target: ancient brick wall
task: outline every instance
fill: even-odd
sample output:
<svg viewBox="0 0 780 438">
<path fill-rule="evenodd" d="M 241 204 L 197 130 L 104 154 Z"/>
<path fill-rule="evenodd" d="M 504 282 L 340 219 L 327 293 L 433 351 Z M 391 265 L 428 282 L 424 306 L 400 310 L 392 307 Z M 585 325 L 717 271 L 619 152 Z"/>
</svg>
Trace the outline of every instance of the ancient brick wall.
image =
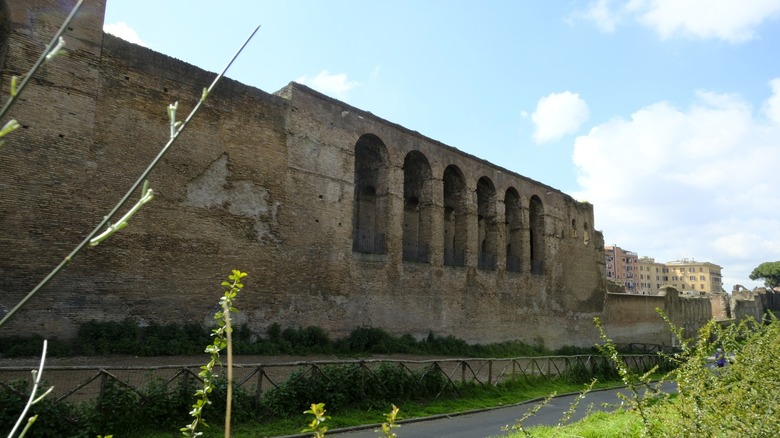
<svg viewBox="0 0 780 438">
<path fill-rule="evenodd" d="M 671 331 L 656 310 L 660 308 L 666 312 L 670 310 L 678 314 L 681 308 L 678 297 L 670 294 L 656 296 L 645 295 L 609 293 L 607 297 L 603 319 L 605 333 L 614 341 L 618 343 L 646 343 L 672 345 L 673 340 Z"/>
<path fill-rule="evenodd" d="M 661 316 L 656 309 L 660 309 L 674 325 L 683 329 L 685 337 L 694 337 L 700 328 L 713 318 L 713 307 L 709 297 L 680 295 L 676 289 L 669 287 L 661 289 L 661 294 L 657 296 L 609 293 L 606 301 L 603 320 L 605 333 L 614 341 L 620 343 L 640 342 L 667 345 L 673 345 L 677 342 L 672 335 L 669 325 Z"/>
<path fill-rule="evenodd" d="M 590 319 L 604 310 L 605 284 L 602 234 L 594 229 L 593 207 L 561 192 L 294 83 L 272 94 L 226 79 L 149 179 L 156 195 L 121 232 L 77 259 L 0 332 L 24 331 L 69 338 L 82 321 L 134 319 L 143 323 L 210 322 L 220 293 L 219 282 L 233 267 L 249 272 L 237 320 L 260 332 L 273 323 L 289 326 L 319 325 L 338 337 L 359 326 L 377 326 L 394 333 L 454 335 L 475 342 L 517 339 L 549 345 L 591 345 L 597 338 Z M 89 0 L 65 39 L 75 39 L 72 55 L 49 65 L 14 112 L 27 129 L 14 133 L 5 146 L 0 199 L 0 274 L 0 306 L 7 310 L 96 225 L 168 140 L 167 104 L 178 100 L 182 119 L 215 74 L 101 33 L 103 2 Z M 65 15 L 60 9 L 41 22 L 38 18 L 55 1 L 8 2 L 10 22 L 3 80 L 26 69 Z"/>
<path fill-rule="evenodd" d="M 724 320 L 731 319 L 731 310 L 729 304 L 729 295 L 724 293 L 716 293 L 709 296 L 712 314 L 714 319 L 720 320 Z"/>
</svg>

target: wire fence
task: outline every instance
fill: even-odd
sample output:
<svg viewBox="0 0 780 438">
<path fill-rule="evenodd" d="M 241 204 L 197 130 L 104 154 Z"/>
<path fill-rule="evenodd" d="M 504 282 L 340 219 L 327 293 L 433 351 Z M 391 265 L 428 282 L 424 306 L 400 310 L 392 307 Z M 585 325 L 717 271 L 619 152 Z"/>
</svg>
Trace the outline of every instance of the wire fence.
<svg viewBox="0 0 780 438">
<path fill-rule="evenodd" d="M 498 385 L 511 379 L 557 379 L 576 369 L 595 373 L 611 365 L 608 359 L 600 355 L 575 355 L 570 356 L 520 357 L 515 358 L 441 359 L 418 360 L 398 359 L 326 360 L 277 363 L 241 364 L 233 366 L 234 380 L 236 386 L 255 396 L 257 403 L 265 392 L 294 376 L 299 379 L 328 379 L 329 366 L 341 366 L 356 367 L 369 378 L 376 377 L 375 372 L 379 366 L 393 366 L 413 375 L 423 376 L 430 373 L 440 374 L 445 382 L 439 393 L 449 389 L 457 393 L 460 384 Z M 102 397 L 108 384 L 112 381 L 126 387 L 141 396 L 145 387 L 154 380 L 170 386 L 201 382 L 198 376 L 201 364 L 180 365 L 111 367 L 89 366 L 58 366 L 46 367 L 43 376 L 47 386 L 54 386 L 52 397 L 56 402 L 67 401 L 73 402 L 94 401 Z M 26 380 L 28 389 L 32 387 L 31 367 L 0 367 L 0 385 L 18 394 L 20 385 L 10 383 Z M 656 365 L 664 367 L 666 359 L 661 355 L 649 352 L 642 354 L 622 354 L 621 359 L 631 368 L 637 371 L 645 371 Z"/>
</svg>

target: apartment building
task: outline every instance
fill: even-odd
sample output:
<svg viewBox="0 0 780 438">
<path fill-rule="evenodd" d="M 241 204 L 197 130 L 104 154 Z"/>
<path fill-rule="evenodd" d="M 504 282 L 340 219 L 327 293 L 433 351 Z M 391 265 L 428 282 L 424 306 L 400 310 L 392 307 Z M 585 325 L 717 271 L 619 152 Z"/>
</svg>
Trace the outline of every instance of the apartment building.
<svg viewBox="0 0 780 438">
<path fill-rule="evenodd" d="M 607 279 L 624 285 L 627 293 L 650 295 L 656 295 L 662 286 L 671 286 L 681 292 L 689 294 L 704 294 L 723 291 L 721 271 L 722 267 L 710 262 L 699 262 L 688 258 L 664 263 L 656 262 L 654 258 L 644 256 L 640 257 L 634 252 L 625 250 L 617 246 L 604 246 L 606 262 L 606 271 Z"/>
<path fill-rule="evenodd" d="M 606 261 L 606 274 L 608 280 L 621 284 L 625 287 L 626 293 L 637 293 L 636 275 L 638 266 L 638 257 L 637 253 L 625 250 L 617 246 L 604 246 Z"/>
<path fill-rule="evenodd" d="M 664 283 L 674 287 L 681 292 L 693 294 L 703 294 L 724 291 L 722 283 L 722 278 L 721 273 L 722 267 L 709 262 L 698 262 L 692 259 L 683 259 L 675 261 L 664 263 L 667 272 L 663 275 L 668 276 L 668 280 Z"/>
<path fill-rule="evenodd" d="M 643 256 L 638 259 L 637 268 L 638 272 L 637 285 L 637 293 L 647 295 L 657 295 L 659 289 L 664 285 L 668 284 L 668 274 L 665 265 L 659 262 L 656 262 L 654 258 Z"/>
</svg>

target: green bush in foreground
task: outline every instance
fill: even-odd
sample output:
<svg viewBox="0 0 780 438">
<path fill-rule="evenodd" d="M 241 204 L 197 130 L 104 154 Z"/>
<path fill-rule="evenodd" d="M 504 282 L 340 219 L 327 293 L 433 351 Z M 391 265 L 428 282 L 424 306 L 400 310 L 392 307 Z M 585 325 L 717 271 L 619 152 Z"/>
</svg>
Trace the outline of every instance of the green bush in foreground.
<svg viewBox="0 0 780 438">
<path fill-rule="evenodd" d="M 749 319 L 725 327 L 713 320 L 699 331 L 696 342 L 681 337 L 682 331 L 672 327 L 682 342 L 683 352 L 669 357 L 678 367 L 666 375 L 665 380 L 676 381 L 678 385 L 678 394 L 647 395 L 644 391 L 636 391 L 636 400 L 627 400 L 632 408 L 612 414 L 594 413 L 578 423 L 561 427 L 514 428 L 519 431 L 509 437 L 541 437 L 564 436 L 595 437 L 772 437 L 780 435 L 780 323 L 773 317 L 764 325 Z M 711 357 L 717 348 L 721 348 L 730 356 L 729 364 L 722 368 L 715 367 Z M 641 375 L 633 374 L 622 378 L 637 383 L 637 387 L 646 387 Z"/>
</svg>

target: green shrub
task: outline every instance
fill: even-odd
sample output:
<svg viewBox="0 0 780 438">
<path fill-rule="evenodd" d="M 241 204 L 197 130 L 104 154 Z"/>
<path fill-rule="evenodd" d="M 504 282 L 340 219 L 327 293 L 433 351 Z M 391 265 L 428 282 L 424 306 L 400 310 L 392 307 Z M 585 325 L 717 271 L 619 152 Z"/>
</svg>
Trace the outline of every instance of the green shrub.
<svg viewBox="0 0 780 438">
<path fill-rule="evenodd" d="M 387 333 L 382 329 L 373 327 L 360 327 L 355 329 L 346 337 L 340 340 L 338 350 L 347 353 L 365 353 L 386 354 L 394 352 L 394 344 L 392 336 Z M 415 338 L 408 336 L 413 340 Z"/>
<path fill-rule="evenodd" d="M 0 338 L 0 355 L 11 358 L 40 356 L 44 339 L 40 336 L 35 335 L 27 337 L 15 337 Z M 49 357 L 62 357 L 72 355 L 72 350 L 69 345 L 61 341 L 56 338 L 48 339 L 48 344 L 47 353 Z"/>
<path fill-rule="evenodd" d="M 54 403 L 50 398 L 46 398 L 32 406 L 28 414 L 28 418 L 34 415 L 38 415 L 35 426 L 25 435 L 30 438 L 64 436 L 80 436 L 76 423 L 71 420 L 75 416 L 71 405 L 59 403 Z M 8 386 L 0 385 L 0 435 L 7 436 L 23 409 L 29 395 L 26 380 L 18 380 L 7 383 Z"/>
<path fill-rule="evenodd" d="M 566 382 L 574 384 L 585 384 L 590 382 L 594 378 L 594 374 L 589 370 L 580 362 L 577 362 L 572 366 L 564 373 L 560 377 L 566 381 Z"/>
<path fill-rule="evenodd" d="M 662 407 L 651 410 L 658 432 L 681 437 L 706 436 L 730 436 L 751 437 L 780 436 L 778 397 L 780 390 L 780 321 L 773 319 L 767 324 L 759 324 L 752 320 L 745 320 L 725 328 L 713 321 L 701 329 L 698 335 L 699 342 L 687 349 L 677 358 L 681 365 L 672 375 L 678 383 L 679 391 L 673 410 Z M 708 359 L 719 346 L 734 358 L 726 368 L 711 368 Z"/>
<path fill-rule="evenodd" d="M 340 354 L 358 356 L 370 354 L 412 354 L 469 357 L 515 357 L 549 355 L 549 351 L 540 344 L 530 344 L 519 341 L 509 341 L 484 345 L 470 344 L 453 336 L 440 337 L 431 332 L 426 338 L 419 341 L 409 334 L 397 337 L 378 327 L 359 327 L 341 339 L 331 340 L 323 328 L 312 326 L 302 328 L 288 327 L 284 329 L 277 323 L 269 326 L 264 337 L 256 335 L 246 324 L 234 329 L 234 345 L 236 354 L 274 355 L 283 354 Z M 142 356 L 188 355 L 200 354 L 210 339 L 210 329 L 201 325 L 189 323 L 182 325 L 171 323 L 164 325 L 152 322 L 144 327 L 131 320 L 98 322 L 93 320 L 79 325 L 74 349 L 55 339 L 49 341 L 49 356 L 66 356 L 74 354 L 91 355 L 107 355 L 120 354 Z M 0 338 L 0 352 L 7 357 L 35 356 L 40 354 L 42 338 L 33 336 L 26 338 Z M 564 347 L 555 351 L 557 355 L 592 354 L 593 350 L 574 347 Z"/>
</svg>

